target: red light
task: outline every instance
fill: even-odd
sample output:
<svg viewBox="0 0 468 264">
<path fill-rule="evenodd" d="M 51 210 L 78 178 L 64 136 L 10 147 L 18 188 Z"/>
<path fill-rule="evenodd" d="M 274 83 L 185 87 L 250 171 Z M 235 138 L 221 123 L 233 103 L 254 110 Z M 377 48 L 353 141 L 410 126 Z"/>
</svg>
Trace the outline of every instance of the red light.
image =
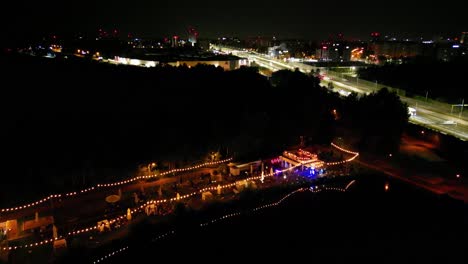
<svg viewBox="0 0 468 264">
<path fill-rule="evenodd" d="M 323 49 L 327 49 L 327 47 L 325 46 L 323 46 Z"/>
</svg>

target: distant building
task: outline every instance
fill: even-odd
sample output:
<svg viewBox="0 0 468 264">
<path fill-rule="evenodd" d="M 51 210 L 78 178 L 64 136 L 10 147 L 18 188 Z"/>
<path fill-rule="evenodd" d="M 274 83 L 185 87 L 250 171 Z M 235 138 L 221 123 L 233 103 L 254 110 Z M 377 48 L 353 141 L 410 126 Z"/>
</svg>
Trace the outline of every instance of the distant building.
<svg viewBox="0 0 468 264">
<path fill-rule="evenodd" d="M 159 63 L 158 61 L 150 60 L 137 59 L 133 58 L 129 58 L 117 56 L 116 56 L 112 59 L 108 59 L 109 62 L 113 64 L 119 64 L 136 66 L 147 67 L 156 67 Z"/>
<path fill-rule="evenodd" d="M 381 40 L 381 36 L 379 32 L 372 32 L 371 35 L 371 40 L 372 42 L 376 42 Z"/>
<path fill-rule="evenodd" d="M 335 43 L 330 43 L 323 45 L 320 46 L 316 51 L 316 58 L 320 61 L 346 62 L 349 62 L 351 59 L 351 49 L 349 45 L 348 45 L 344 42 L 339 42 Z"/>
<path fill-rule="evenodd" d="M 351 61 L 351 49 L 349 45 L 347 45 L 343 47 L 343 49 L 341 59 L 345 62 Z"/>
<path fill-rule="evenodd" d="M 414 57 L 422 54 L 422 48 L 420 43 L 413 42 L 409 41 L 376 41 L 369 44 L 369 50 L 373 52 L 374 56 L 379 57 L 385 57 L 389 59 L 397 58 Z"/>
<path fill-rule="evenodd" d="M 174 48 L 179 46 L 179 37 L 177 36 L 173 36 L 171 40 L 171 47 L 172 47 Z"/>
<path fill-rule="evenodd" d="M 282 57 L 288 53 L 288 51 L 286 47 L 286 44 L 282 43 L 281 44 L 276 46 L 270 47 L 268 47 L 268 54 L 269 56 L 277 58 Z"/>
<path fill-rule="evenodd" d="M 247 60 L 231 55 L 208 55 L 204 54 L 187 56 L 187 54 L 180 54 L 170 57 L 166 53 L 156 54 L 135 54 L 129 55 L 132 57 L 124 57 L 116 56 L 112 59 L 108 59 L 109 63 L 146 67 L 155 67 L 158 65 L 168 65 L 176 67 L 185 66 L 189 67 L 194 67 L 200 64 L 207 65 L 212 65 L 216 67 L 220 67 L 227 71 L 239 69 L 242 65 L 247 65 Z"/>
<path fill-rule="evenodd" d="M 440 43 L 437 45 L 436 52 L 436 59 L 442 61 L 451 61 L 458 57 L 460 57 L 466 54 L 466 48 L 457 43 L 451 42 L 447 42 L 449 43 Z"/>
<path fill-rule="evenodd" d="M 468 47 L 468 32 L 462 32 L 461 35 L 460 40 L 460 44 L 465 45 L 467 45 Z"/>
<path fill-rule="evenodd" d="M 324 45 L 316 50 L 316 58 L 321 61 L 330 61 L 328 49 L 328 46 Z"/>
<path fill-rule="evenodd" d="M 188 42 L 193 46 L 195 46 L 198 40 L 198 35 L 199 35 L 198 31 L 195 30 L 195 28 L 191 27 L 187 30 L 188 34 Z"/>
<path fill-rule="evenodd" d="M 208 39 L 198 39 L 197 42 L 197 46 L 202 50 L 209 50 L 210 46 L 210 42 L 213 42 Z"/>
<path fill-rule="evenodd" d="M 256 37 L 248 37 L 245 41 L 246 47 L 256 49 L 260 51 L 265 51 L 270 47 L 272 46 L 273 39 L 271 38 L 258 36 Z"/>
<path fill-rule="evenodd" d="M 241 164 L 239 163 L 232 163 L 228 164 L 230 173 L 232 176 L 238 176 L 242 174 L 242 173 L 246 173 L 251 175 L 260 170 L 262 163 L 261 159 L 257 161 L 254 161 L 246 163 Z"/>
<path fill-rule="evenodd" d="M 200 64 L 205 65 L 212 65 L 216 67 L 220 67 L 224 69 L 223 70 L 227 71 L 239 69 L 241 65 L 241 59 L 236 57 L 223 57 L 225 58 L 220 58 L 218 59 L 214 58 L 210 59 L 190 60 L 178 60 L 173 62 L 169 62 L 166 64 L 176 67 L 184 66 L 184 65 L 188 67 L 194 67 Z"/>
</svg>

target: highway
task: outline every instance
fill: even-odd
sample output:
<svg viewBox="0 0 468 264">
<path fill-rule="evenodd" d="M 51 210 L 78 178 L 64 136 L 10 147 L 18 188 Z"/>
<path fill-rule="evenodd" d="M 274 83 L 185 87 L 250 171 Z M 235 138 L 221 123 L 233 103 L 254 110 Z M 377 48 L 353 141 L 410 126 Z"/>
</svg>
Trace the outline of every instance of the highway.
<svg viewBox="0 0 468 264">
<path fill-rule="evenodd" d="M 350 94 L 347 92 L 354 92 L 360 94 L 368 94 L 378 90 L 383 85 L 369 85 L 369 82 L 365 82 L 357 80 L 353 82 L 345 78 L 339 77 L 341 74 L 299 62 L 287 62 L 276 59 L 263 54 L 234 48 L 214 45 L 214 48 L 226 53 L 231 53 L 239 57 L 246 58 L 250 61 L 273 71 L 284 70 L 293 70 L 297 69 L 307 74 L 313 70 L 320 69 L 321 73 L 324 73 L 326 77 L 322 81 L 322 85 L 327 85 L 332 82 L 335 91 L 343 95 Z M 416 115 L 410 117 L 409 121 L 414 124 L 446 134 L 453 136 L 464 141 L 468 140 L 468 117 L 454 113 L 448 104 L 442 103 L 435 103 L 431 104 L 423 101 L 401 95 L 399 95 L 402 101 L 408 104 L 408 106 L 416 109 Z"/>
</svg>

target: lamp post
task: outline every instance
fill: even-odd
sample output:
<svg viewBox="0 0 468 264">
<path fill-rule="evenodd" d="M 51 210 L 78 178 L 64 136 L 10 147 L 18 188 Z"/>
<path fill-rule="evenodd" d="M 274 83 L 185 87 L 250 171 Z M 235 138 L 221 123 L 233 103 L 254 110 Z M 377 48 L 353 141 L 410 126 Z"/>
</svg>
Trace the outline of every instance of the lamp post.
<svg viewBox="0 0 468 264">
<path fill-rule="evenodd" d="M 153 168 L 154 170 L 154 166 L 155 168 L 157 164 L 155 162 L 151 162 L 153 163 L 148 164 L 147 169 L 148 167 L 148 173 L 151 174 L 152 170 Z"/>
<path fill-rule="evenodd" d="M 464 102 L 464 97 L 462 100 L 461 109 L 459 114 L 459 118 L 461 118 L 463 112 Z"/>
</svg>

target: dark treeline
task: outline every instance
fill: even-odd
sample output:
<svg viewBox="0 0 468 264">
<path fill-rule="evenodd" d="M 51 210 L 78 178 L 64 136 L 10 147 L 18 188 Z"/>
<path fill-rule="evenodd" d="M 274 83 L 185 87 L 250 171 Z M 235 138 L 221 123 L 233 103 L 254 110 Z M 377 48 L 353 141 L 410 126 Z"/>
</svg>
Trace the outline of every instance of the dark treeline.
<svg viewBox="0 0 468 264">
<path fill-rule="evenodd" d="M 423 58 L 416 58 L 399 65 L 387 65 L 379 67 L 371 67 L 359 70 L 359 77 L 367 80 L 374 81 L 396 88 L 407 90 L 407 95 L 411 96 L 416 95 L 423 96 L 427 93 L 429 98 L 445 100 L 454 103 L 460 103 L 462 98 L 468 98 L 468 91 L 466 88 L 466 82 L 465 78 L 468 71 L 468 60 L 458 60 L 451 62 L 444 62 L 427 60 Z"/>
<path fill-rule="evenodd" d="M 20 192 L 25 199 L 87 186 L 97 183 L 128 177 L 141 164 L 152 161 L 176 161 L 179 167 L 185 162 L 201 161 L 209 151 L 221 151 L 222 155 L 246 160 L 272 156 L 279 153 L 285 148 L 299 143 L 299 136 L 303 136 L 311 143 L 328 144 L 334 136 L 351 136 L 365 148 L 382 151 L 396 147 L 407 118 L 406 110 L 396 96 L 385 91 L 368 97 L 360 98 L 352 96 L 345 100 L 321 87 L 317 78 L 297 72 L 281 71 L 274 74 L 270 80 L 258 74 L 254 68 L 242 68 L 235 71 L 225 72 L 218 68 L 207 66 L 173 68 L 169 67 L 143 68 L 110 65 L 82 60 L 40 58 L 2 55 L 3 82 L 1 110 L 2 127 L 0 131 L 2 158 L 2 190 L 0 204 L 11 202 L 11 194 Z"/>
</svg>

